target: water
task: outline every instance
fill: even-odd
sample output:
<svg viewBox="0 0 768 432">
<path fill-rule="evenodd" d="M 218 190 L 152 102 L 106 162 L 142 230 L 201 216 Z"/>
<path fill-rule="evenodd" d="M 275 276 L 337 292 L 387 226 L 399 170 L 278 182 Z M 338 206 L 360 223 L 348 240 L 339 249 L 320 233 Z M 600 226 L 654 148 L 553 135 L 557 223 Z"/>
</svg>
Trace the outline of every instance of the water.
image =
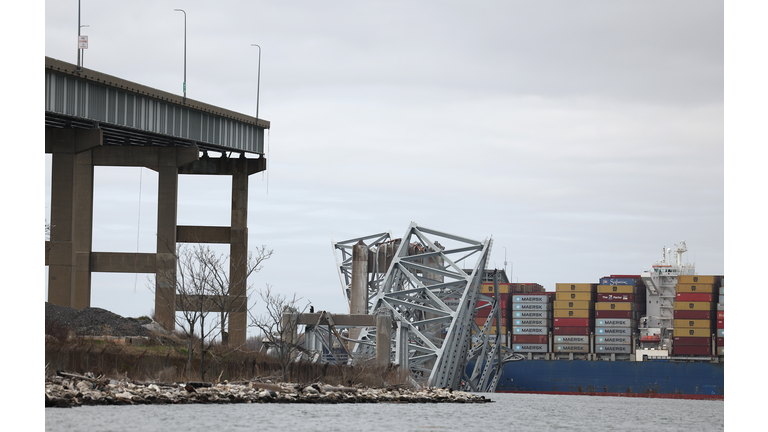
<svg viewBox="0 0 768 432">
<path fill-rule="evenodd" d="M 613 432 L 622 430 L 655 431 L 724 431 L 724 401 L 716 401 L 522 394 L 485 394 L 495 403 L 479 404 L 339 404 L 335 405 L 287 404 L 177 405 L 106 406 L 45 409 L 45 431 L 164 431 L 213 431 L 217 432 L 266 430 L 270 431 L 379 431 L 383 432 L 428 431 L 487 431 L 508 430 Z"/>
</svg>

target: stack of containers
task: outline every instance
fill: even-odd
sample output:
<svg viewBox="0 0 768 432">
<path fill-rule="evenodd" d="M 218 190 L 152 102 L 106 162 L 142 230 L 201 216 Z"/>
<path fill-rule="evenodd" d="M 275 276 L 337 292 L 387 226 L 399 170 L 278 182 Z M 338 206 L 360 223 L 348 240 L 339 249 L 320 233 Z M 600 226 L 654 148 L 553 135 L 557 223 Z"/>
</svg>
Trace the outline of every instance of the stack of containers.
<svg viewBox="0 0 768 432">
<path fill-rule="evenodd" d="M 720 276 L 688 275 L 679 275 L 676 287 L 676 297 L 673 306 L 673 345 L 672 352 L 674 356 L 712 355 L 713 348 L 712 343 L 712 336 L 714 328 L 716 303 L 720 281 Z"/>
<path fill-rule="evenodd" d="M 542 287 L 539 292 L 511 293 L 512 350 L 516 352 L 531 353 L 548 353 L 548 335 L 551 329 L 552 293 L 544 292 Z"/>
<path fill-rule="evenodd" d="M 632 337 L 637 331 L 637 321 L 644 311 L 645 305 L 645 288 L 640 276 L 613 276 L 601 278 L 598 286 L 595 307 L 595 352 L 599 354 L 631 354 L 633 350 L 633 341 Z"/>
<path fill-rule="evenodd" d="M 498 299 L 502 322 L 498 323 L 496 319 L 493 320 L 490 332 L 491 337 L 496 334 L 496 327 L 499 326 L 499 333 L 501 336 L 501 343 L 506 344 L 508 304 L 508 298 L 510 289 L 512 284 L 506 283 L 499 283 L 499 295 Z M 475 322 L 482 328 L 490 314 L 491 310 L 490 306 L 482 308 L 480 307 L 489 304 L 485 301 L 480 300 L 476 303 L 479 309 L 476 313 L 475 318 Z M 480 290 L 482 294 L 493 297 L 494 293 L 494 283 L 482 283 Z"/>
<path fill-rule="evenodd" d="M 581 283 L 556 283 L 556 297 L 553 303 L 553 329 L 554 343 L 553 352 L 558 353 L 590 353 L 589 341 L 590 335 L 593 331 L 594 305 L 597 284 Z"/>
<path fill-rule="evenodd" d="M 724 276 L 721 280 L 721 284 L 719 292 L 719 301 L 717 305 L 717 319 L 716 326 L 717 330 L 716 349 L 716 354 L 719 356 L 724 356 Z"/>
</svg>

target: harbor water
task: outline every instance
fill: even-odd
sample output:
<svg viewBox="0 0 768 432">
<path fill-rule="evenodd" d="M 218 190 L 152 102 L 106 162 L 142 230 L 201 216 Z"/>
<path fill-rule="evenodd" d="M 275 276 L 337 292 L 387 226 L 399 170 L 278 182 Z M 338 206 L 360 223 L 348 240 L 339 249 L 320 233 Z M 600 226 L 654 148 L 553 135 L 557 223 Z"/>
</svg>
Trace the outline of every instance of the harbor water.
<svg viewBox="0 0 768 432">
<path fill-rule="evenodd" d="M 149 405 L 127 406 L 88 406 L 73 408 L 45 408 L 45 431 L 100 431 L 107 432 L 164 431 L 214 431 L 218 432 L 263 430 L 272 431 L 366 431 L 397 432 L 435 430 L 467 432 L 509 430 L 614 432 L 618 430 L 691 431 L 703 432 L 725 430 L 724 401 L 632 398 L 623 397 L 523 394 L 496 393 L 484 395 L 495 402 L 482 404 L 347 404 L 327 405 L 307 404 Z"/>
</svg>

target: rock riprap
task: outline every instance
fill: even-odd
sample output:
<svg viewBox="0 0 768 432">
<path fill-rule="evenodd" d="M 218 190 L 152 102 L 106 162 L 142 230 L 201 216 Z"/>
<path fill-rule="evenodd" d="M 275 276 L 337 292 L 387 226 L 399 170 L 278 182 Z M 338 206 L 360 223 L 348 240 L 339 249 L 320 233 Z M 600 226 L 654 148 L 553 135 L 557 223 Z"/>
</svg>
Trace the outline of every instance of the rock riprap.
<svg viewBox="0 0 768 432">
<path fill-rule="evenodd" d="M 391 387 L 385 388 L 341 387 L 317 383 L 311 384 L 246 382 L 230 383 L 139 383 L 126 380 L 112 380 L 80 378 L 68 374 L 47 376 L 45 384 L 46 407 L 74 407 L 86 405 L 190 404 L 195 403 L 210 404 L 233 403 L 312 403 L 327 404 L 350 403 L 485 403 L 493 401 L 481 395 L 435 388 L 413 389 Z"/>
</svg>

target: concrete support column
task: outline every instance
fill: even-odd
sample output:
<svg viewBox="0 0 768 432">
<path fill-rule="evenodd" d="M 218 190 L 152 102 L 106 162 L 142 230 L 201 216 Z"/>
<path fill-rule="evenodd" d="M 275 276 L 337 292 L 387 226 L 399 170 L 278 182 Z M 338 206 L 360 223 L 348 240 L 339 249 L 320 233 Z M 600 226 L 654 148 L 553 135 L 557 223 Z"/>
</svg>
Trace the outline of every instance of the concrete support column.
<svg viewBox="0 0 768 432">
<path fill-rule="evenodd" d="M 177 205 L 178 189 L 178 168 L 174 166 L 162 166 L 155 169 L 158 173 L 158 213 L 156 266 L 155 311 L 156 321 L 163 325 L 166 329 L 171 330 L 175 328 L 175 317 L 176 269 L 177 265 L 176 244 Z"/>
<path fill-rule="evenodd" d="M 230 248 L 230 296 L 243 300 L 236 303 L 235 309 L 230 312 L 228 323 L 228 336 L 229 342 L 235 345 L 245 344 L 247 323 L 247 289 L 248 243 L 247 217 L 248 203 L 248 184 L 249 176 L 247 159 L 243 157 L 233 161 L 232 186 L 231 229 Z"/>
<path fill-rule="evenodd" d="M 375 364 L 381 366 L 388 366 L 391 362 L 391 340 L 392 318 L 391 313 L 387 310 L 379 309 L 376 314 L 376 351 Z"/>
<path fill-rule="evenodd" d="M 75 187 L 75 154 L 71 152 L 53 152 L 52 157 L 51 209 L 49 253 L 48 302 L 62 306 L 73 307 L 73 294 L 75 266 L 74 223 L 75 219 L 74 206 Z"/>
<path fill-rule="evenodd" d="M 92 248 L 93 214 L 94 170 L 92 159 L 92 149 L 77 154 L 75 158 L 75 189 L 74 202 L 76 221 L 74 229 L 75 249 L 75 266 L 73 298 L 73 307 L 77 309 L 83 309 L 91 306 L 91 274 L 90 263 Z"/>
</svg>

